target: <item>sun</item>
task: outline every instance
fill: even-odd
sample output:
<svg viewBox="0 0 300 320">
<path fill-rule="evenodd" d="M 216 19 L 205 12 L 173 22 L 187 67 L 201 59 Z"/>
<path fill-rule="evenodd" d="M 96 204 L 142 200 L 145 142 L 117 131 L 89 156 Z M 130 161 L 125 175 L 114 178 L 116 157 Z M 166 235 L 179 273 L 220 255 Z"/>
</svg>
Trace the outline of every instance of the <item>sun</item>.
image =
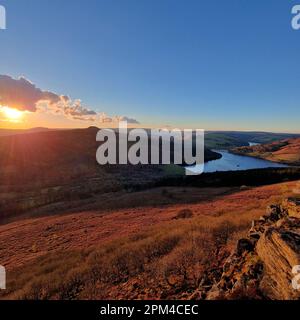
<svg viewBox="0 0 300 320">
<path fill-rule="evenodd" d="M 22 117 L 24 112 L 20 111 L 19 110 L 7 107 L 3 107 L 2 109 L 3 113 L 7 120 L 14 122 L 20 121 Z"/>
</svg>

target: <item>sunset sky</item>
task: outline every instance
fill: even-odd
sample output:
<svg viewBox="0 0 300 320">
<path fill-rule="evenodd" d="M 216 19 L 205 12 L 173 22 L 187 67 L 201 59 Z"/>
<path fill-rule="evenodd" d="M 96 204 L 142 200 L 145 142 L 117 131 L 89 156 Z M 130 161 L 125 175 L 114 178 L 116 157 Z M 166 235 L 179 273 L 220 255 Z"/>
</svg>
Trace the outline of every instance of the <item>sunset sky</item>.
<svg viewBox="0 0 300 320">
<path fill-rule="evenodd" d="M 87 1 L 35 0 L 0 0 L 0 4 L 5 6 L 7 13 L 7 30 L 0 30 L 0 128 L 63 127 L 109 126 L 121 119 L 128 120 L 133 126 L 171 126 L 226 130 L 251 130 L 300 132 L 300 116 L 299 81 L 300 69 L 300 32 L 291 28 L 291 8 L 300 1 L 278 0 L 251 1 L 243 0 L 187 0 L 91 0 Z"/>
</svg>

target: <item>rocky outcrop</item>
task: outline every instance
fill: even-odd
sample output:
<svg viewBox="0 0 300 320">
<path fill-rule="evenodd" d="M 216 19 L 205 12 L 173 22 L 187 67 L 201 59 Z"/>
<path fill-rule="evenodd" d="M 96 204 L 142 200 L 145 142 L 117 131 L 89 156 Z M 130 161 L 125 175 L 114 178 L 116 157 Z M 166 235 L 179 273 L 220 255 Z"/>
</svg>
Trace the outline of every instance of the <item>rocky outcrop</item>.
<svg viewBox="0 0 300 320">
<path fill-rule="evenodd" d="M 293 287 L 292 282 L 295 277 L 293 270 L 294 266 L 300 265 L 300 200 L 290 198 L 282 202 L 282 205 L 275 205 L 268 207 L 267 214 L 258 220 L 253 222 L 247 238 L 238 240 L 235 252 L 228 258 L 223 268 L 223 273 L 220 280 L 210 290 L 207 295 L 207 299 L 259 299 L 294 300 L 300 299 L 300 291 Z"/>
</svg>

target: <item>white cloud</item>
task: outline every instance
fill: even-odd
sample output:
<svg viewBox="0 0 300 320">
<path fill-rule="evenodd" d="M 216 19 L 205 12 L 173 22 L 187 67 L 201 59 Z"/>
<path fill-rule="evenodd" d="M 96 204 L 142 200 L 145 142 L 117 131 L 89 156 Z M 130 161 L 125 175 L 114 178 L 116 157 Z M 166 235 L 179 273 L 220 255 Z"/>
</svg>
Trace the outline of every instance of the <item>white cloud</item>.
<svg viewBox="0 0 300 320">
<path fill-rule="evenodd" d="M 138 124 L 137 120 L 124 116 L 109 116 L 105 113 L 99 113 L 83 105 L 80 99 L 74 100 L 70 99 L 67 95 L 59 95 L 50 91 L 43 91 L 26 78 L 22 77 L 15 79 L 7 75 L 0 75 L 0 105 L 9 107 L 24 111 L 35 112 L 39 112 L 59 114 L 71 119 L 77 120 L 98 122 L 101 123 L 112 123 L 122 121 L 126 121 L 132 124 Z"/>
</svg>

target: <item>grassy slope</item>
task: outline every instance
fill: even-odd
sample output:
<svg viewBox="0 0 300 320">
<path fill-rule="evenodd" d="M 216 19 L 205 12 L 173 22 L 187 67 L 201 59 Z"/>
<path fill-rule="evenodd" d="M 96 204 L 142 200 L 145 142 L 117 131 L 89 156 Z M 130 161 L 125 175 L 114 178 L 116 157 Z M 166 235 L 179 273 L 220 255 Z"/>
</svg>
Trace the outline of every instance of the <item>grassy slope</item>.
<svg viewBox="0 0 300 320">
<path fill-rule="evenodd" d="M 262 158 L 267 160 L 289 164 L 294 165 L 300 165 L 300 138 L 296 138 L 294 139 L 282 140 L 267 144 L 250 147 L 243 147 L 234 149 L 233 152 L 244 155 L 252 156 Z"/>
<path fill-rule="evenodd" d="M 86 212 L 64 216 L 50 217 L 20 221 L 0 227 L 0 262 L 8 268 L 8 290 L 1 296 L 6 298 L 61 299 L 91 298 L 96 299 L 110 298 L 114 299 L 131 298 L 188 298 L 195 292 L 200 280 L 207 274 L 207 270 L 217 269 L 233 247 L 236 240 L 245 234 L 253 220 L 264 214 L 267 204 L 279 202 L 284 197 L 295 193 L 296 182 L 291 182 L 239 191 L 226 189 L 206 189 L 196 202 L 188 198 L 187 194 L 193 194 L 195 198 L 200 190 L 173 188 L 136 193 L 136 198 L 143 199 L 144 206 L 104 213 Z M 186 204 L 161 205 L 161 200 L 166 197 L 186 197 Z M 148 192 L 156 192 L 156 202 L 158 206 L 147 206 L 147 198 Z"/>
</svg>

